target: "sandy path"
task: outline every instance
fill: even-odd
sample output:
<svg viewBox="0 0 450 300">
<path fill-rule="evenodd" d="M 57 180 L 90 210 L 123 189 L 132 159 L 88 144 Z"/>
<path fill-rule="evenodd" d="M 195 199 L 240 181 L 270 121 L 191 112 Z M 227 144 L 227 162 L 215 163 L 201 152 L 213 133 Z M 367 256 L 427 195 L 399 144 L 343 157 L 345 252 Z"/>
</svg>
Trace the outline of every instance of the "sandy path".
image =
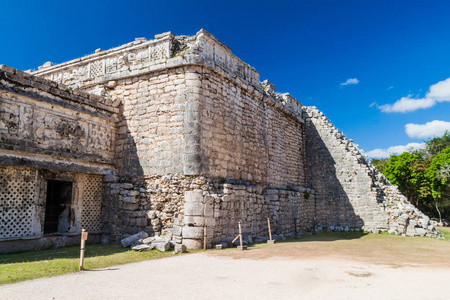
<svg viewBox="0 0 450 300">
<path fill-rule="evenodd" d="M 394 268 L 387 266 L 361 263 L 352 261 L 319 259 L 297 260 L 273 257 L 268 259 L 237 259 L 213 255 L 209 252 L 123 265 L 103 270 L 88 271 L 49 278 L 38 279 L 0 287 L 0 299 L 123 299 L 137 299 L 141 297 L 147 299 L 290 299 L 449 299 L 446 295 L 450 269 L 444 268 L 408 267 Z"/>
</svg>

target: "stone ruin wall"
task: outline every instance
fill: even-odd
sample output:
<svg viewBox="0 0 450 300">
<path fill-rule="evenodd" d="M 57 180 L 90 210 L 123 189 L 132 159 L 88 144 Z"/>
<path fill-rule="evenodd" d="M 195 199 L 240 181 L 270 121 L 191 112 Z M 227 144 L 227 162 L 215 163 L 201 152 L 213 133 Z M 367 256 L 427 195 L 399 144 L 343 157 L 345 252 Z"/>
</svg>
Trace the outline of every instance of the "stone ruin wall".
<svg viewBox="0 0 450 300">
<path fill-rule="evenodd" d="M 116 143 L 116 165 L 120 176 L 151 175 L 157 175 L 183 173 L 185 162 L 185 153 L 190 154 L 185 141 L 185 114 L 189 114 L 189 104 L 186 100 L 186 71 L 184 67 L 156 72 L 127 79 L 117 80 L 117 86 L 113 88 L 107 88 L 108 94 L 114 99 L 121 99 L 120 110 L 121 119 L 119 125 Z"/>
<path fill-rule="evenodd" d="M 70 91 L 64 86 L 2 65 L 0 69 L 0 99 L 1 103 L 0 120 L 0 163 L 8 165 L 16 164 L 34 166 L 67 169 L 67 165 L 72 164 L 72 171 L 92 168 L 101 173 L 103 169 L 111 168 L 114 163 L 115 128 L 117 119 L 115 110 L 103 104 L 104 98 L 77 91 Z M 20 156 L 21 162 L 17 162 Z"/>
<path fill-rule="evenodd" d="M 1 65 L 0 70 L 0 247 L 0 252 L 20 251 L 47 248 L 59 245 L 66 245 L 78 242 L 81 228 L 87 228 L 92 234 L 91 239 L 98 238 L 102 230 L 101 207 L 103 188 L 102 177 L 113 169 L 114 153 L 112 147 L 115 139 L 116 111 L 104 103 L 104 98 L 79 91 L 69 91 L 65 86 Z M 73 212 L 69 230 L 63 235 L 49 237 L 44 235 L 44 223 L 48 180 L 59 180 L 73 182 L 70 208 Z"/>
<path fill-rule="evenodd" d="M 337 129 L 325 115 L 315 107 L 305 107 L 307 139 L 306 153 L 311 186 L 316 192 L 316 228 L 329 230 L 356 229 L 363 229 L 369 232 L 387 231 L 397 234 L 428 236 L 436 237 L 441 235 L 431 224 L 429 218 L 412 205 L 398 190 L 396 186 L 391 185 L 387 179 L 372 165 L 370 161 L 354 142 L 346 137 L 341 131 Z"/>
<path fill-rule="evenodd" d="M 200 114 L 199 118 L 201 125 L 201 157 L 203 172 L 217 177 L 238 179 L 266 186 L 284 188 L 288 186 L 304 186 L 305 181 L 304 152 L 304 121 L 274 107 L 271 103 L 276 103 L 272 96 L 247 84 L 237 81 L 233 81 L 207 68 L 198 69 L 199 85 L 201 89 Z"/>
<path fill-rule="evenodd" d="M 32 168 L 7 166 L 0 166 L 0 253 L 57 247 L 79 243 L 81 228 L 87 229 L 91 233 L 90 242 L 99 242 L 103 227 L 102 220 L 102 207 L 101 207 L 103 192 L 102 176 L 98 175 Z M 44 236 L 43 232 L 44 228 L 45 208 L 48 180 L 58 180 L 69 181 L 73 183 L 71 208 L 70 228 L 66 233 L 53 236 Z"/>
<path fill-rule="evenodd" d="M 280 233 L 292 233 L 310 229 L 312 217 L 311 202 L 314 196 L 312 190 L 305 188 L 304 122 L 299 113 L 301 105 L 295 101 L 284 101 L 264 91 L 256 71 L 231 54 L 231 50 L 203 30 L 194 38 L 181 37 L 175 38 L 170 34 L 158 35 L 154 41 L 142 41 L 41 70 L 36 73 L 45 77 L 104 96 L 119 109 L 120 118 L 116 139 L 116 158 L 117 174 L 105 179 L 105 231 L 115 239 L 143 230 L 152 233 L 164 232 L 177 238 L 193 239 L 192 232 L 200 233 L 206 225 L 211 241 L 217 242 L 236 233 L 238 220 L 243 219 L 246 235 L 267 236 L 266 218 L 271 216 L 275 232 Z M 210 214 L 185 216 L 185 192 L 201 188 L 206 205 L 211 205 L 217 213 L 212 223 Z M 193 227 L 183 232 L 183 227 Z M 237 213 L 244 207 L 246 212 Z M 204 236 L 194 236 L 198 240 Z"/>
<path fill-rule="evenodd" d="M 193 247 L 199 247 L 206 227 L 209 243 L 216 243 L 230 238 L 237 234 L 237 221 L 242 220 L 245 235 L 252 238 L 267 236 L 266 218 L 271 217 L 276 233 L 293 233 L 317 229 L 358 230 L 364 225 L 367 230 L 385 230 L 395 223 L 400 231 L 419 222 L 419 218 L 413 216 L 403 223 L 399 212 L 390 214 L 386 209 L 387 197 L 401 197 L 390 187 L 383 188 L 384 196 L 373 184 L 370 166 L 361 162 L 359 151 L 325 118 L 312 108 L 305 108 L 288 94 L 278 94 L 269 82 L 260 84 L 258 72 L 231 54 L 231 50 L 202 29 L 195 37 L 175 37 L 170 33 L 158 35 L 151 42 L 140 39 L 126 45 L 55 66 L 48 64 L 35 74 L 100 95 L 119 110 L 120 117 L 116 138 L 116 173 L 104 177 L 105 189 L 103 207 L 105 224 L 104 231 L 113 241 L 145 229 L 150 234 L 166 234 Z M 310 118 L 305 127 L 304 117 Z"/>
</svg>

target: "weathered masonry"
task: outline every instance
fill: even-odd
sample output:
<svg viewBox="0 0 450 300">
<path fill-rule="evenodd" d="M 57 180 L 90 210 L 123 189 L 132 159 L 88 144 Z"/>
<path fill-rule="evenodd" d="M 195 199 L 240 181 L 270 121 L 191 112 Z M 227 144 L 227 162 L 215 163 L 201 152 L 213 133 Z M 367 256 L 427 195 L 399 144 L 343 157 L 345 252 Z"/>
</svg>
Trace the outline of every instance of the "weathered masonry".
<svg viewBox="0 0 450 300">
<path fill-rule="evenodd" d="M 105 51 L 99 49 L 93 54 L 61 64 L 46 63 L 38 71 L 26 73 L 4 66 L 0 70 L 0 247 L 8 251 L 30 247 L 45 247 L 68 243 L 85 227 L 104 241 L 114 241 L 142 230 L 150 234 L 164 234 L 177 243 L 183 243 L 193 249 L 201 246 L 206 228 L 209 246 L 236 236 L 238 220 L 242 222 L 246 240 L 267 236 L 266 221 L 270 217 L 276 234 L 291 234 L 322 229 L 333 230 L 384 230 L 411 235 L 438 235 L 426 217 L 410 204 L 371 164 L 358 148 L 339 131 L 314 107 L 304 107 L 290 95 L 276 93 L 274 85 L 267 81 L 261 82 L 257 71 L 232 54 L 230 49 L 206 31 L 200 30 L 194 37 L 174 36 L 171 32 L 156 35 L 154 40 L 138 39 L 128 44 Z"/>
<path fill-rule="evenodd" d="M 101 208 L 103 192 L 103 176 L 114 170 L 114 145 L 118 110 L 104 104 L 103 98 L 80 91 L 69 91 L 64 87 L 53 82 L 2 66 L 0 71 L 0 246 L 3 250 L 13 251 L 46 247 L 55 244 L 70 244 L 84 227 L 95 233 L 102 233 Z"/>
</svg>

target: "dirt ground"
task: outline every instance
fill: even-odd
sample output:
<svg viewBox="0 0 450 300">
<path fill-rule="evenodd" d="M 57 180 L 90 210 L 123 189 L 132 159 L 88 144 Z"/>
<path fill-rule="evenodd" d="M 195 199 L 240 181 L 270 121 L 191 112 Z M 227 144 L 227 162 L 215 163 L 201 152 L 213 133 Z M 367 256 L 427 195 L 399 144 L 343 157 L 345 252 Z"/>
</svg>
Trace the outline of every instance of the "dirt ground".
<svg viewBox="0 0 450 300">
<path fill-rule="evenodd" d="M 300 241 L 270 245 L 262 245 L 243 251 L 232 249 L 219 251 L 214 250 L 193 254 L 143 262 L 49 278 L 45 278 L 8 285 L 0 286 L 0 299 L 135 299 L 139 298 L 156 299 L 319 299 L 448 299 L 448 279 L 450 275 L 450 242 L 442 241 L 425 242 L 410 239 L 399 248 L 385 237 L 380 239 L 362 237 L 356 240 Z M 412 260 L 406 251 L 411 243 L 417 243 L 421 248 L 411 251 Z M 377 246 L 381 240 L 383 244 Z M 425 253 L 422 260 L 421 253 Z"/>
</svg>

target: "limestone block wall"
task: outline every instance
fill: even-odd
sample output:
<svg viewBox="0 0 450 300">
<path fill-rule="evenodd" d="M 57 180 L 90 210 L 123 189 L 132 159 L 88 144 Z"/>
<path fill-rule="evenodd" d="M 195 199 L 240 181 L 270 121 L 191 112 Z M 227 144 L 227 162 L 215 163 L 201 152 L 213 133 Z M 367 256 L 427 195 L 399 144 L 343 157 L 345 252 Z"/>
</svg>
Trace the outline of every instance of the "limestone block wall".
<svg viewBox="0 0 450 300">
<path fill-rule="evenodd" d="M 233 81 L 208 68 L 202 68 L 198 75 L 201 82 L 200 119 L 201 127 L 202 169 L 203 173 L 218 177 L 238 179 L 276 187 L 281 187 L 289 185 L 298 186 L 304 186 L 303 126 L 301 119 L 297 119 L 270 104 L 275 101 L 272 96 L 247 85 L 238 80 Z"/>
<path fill-rule="evenodd" d="M 113 146 L 115 142 L 116 109 L 107 105 L 104 98 L 77 91 L 73 91 L 64 86 L 2 65 L 0 71 L 0 163 L 10 165 L 18 164 L 42 168 L 59 169 L 68 169 L 71 164 L 71 171 L 90 172 L 102 173 L 114 163 L 114 151 Z M 61 164 L 57 163 L 52 157 L 57 157 Z"/>
<path fill-rule="evenodd" d="M 306 115 L 306 140 L 307 171 L 311 187 L 315 189 L 316 203 L 316 226 L 325 228 L 346 227 L 353 229 L 363 228 L 368 231 L 375 231 L 383 230 L 398 234 L 439 236 L 437 230 L 429 223 L 429 219 L 409 202 L 371 163 L 358 147 L 333 125 L 329 119 L 315 107 L 304 107 Z"/>
<path fill-rule="evenodd" d="M 242 222 L 245 237 L 250 241 L 258 237 L 267 237 L 267 218 L 270 218 L 274 234 L 293 234 L 309 231 L 313 228 L 314 210 L 314 191 L 306 188 L 296 188 L 291 190 L 268 189 L 264 186 L 250 185 L 244 182 L 223 183 L 220 178 L 201 176 L 188 176 L 180 174 L 150 176 L 144 179 L 135 178 L 127 182 L 118 179 L 111 181 L 106 180 L 103 204 L 104 220 L 104 233 L 108 235 L 112 241 L 117 241 L 127 236 L 143 230 L 152 235 L 165 235 L 171 238 L 174 243 L 183 243 L 190 248 L 199 248 L 203 246 L 204 230 L 207 230 L 208 245 L 212 246 L 219 242 L 228 241 L 236 236 L 238 231 L 237 222 Z"/>
<path fill-rule="evenodd" d="M 116 165 L 120 174 L 128 176 L 133 175 L 156 175 L 182 173 L 187 167 L 185 161 L 185 153 L 191 153 L 192 149 L 187 148 L 191 139 L 185 135 L 190 131 L 184 124 L 188 124 L 187 119 L 191 117 L 191 103 L 187 98 L 187 89 L 189 85 L 186 69 L 182 67 L 152 73 L 127 79 L 118 80 L 115 85 L 107 90 L 111 97 L 122 100 L 119 107 L 121 119 L 119 124 L 116 145 Z"/>
<path fill-rule="evenodd" d="M 406 204 L 398 193 L 380 179 L 374 169 L 353 143 L 337 130 L 323 114 L 313 107 L 305 108 L 289 94 L 276 94 L 274 85 L 267 81 L 261 83 L 257 71 L 231 53 L 231 49 L 204 30 L 200 30 L 194 37 L 176 36 L 169 32 L 155 36 L 154 40 L 137 39 L 132 43 L 57 65 L 47 64 L 34 73 L 59 83 L 55 83 L 61 95 L 60 82 L 92 93 L 82 111 L 103 109 L 102 113 L 116 118 L 117 131 L 111 128 L 112 140 L 109 148 L 96 150 L 105 164 L 114 161 L 117 173 L 113 169 L 104 179 L 105 185 L 103 215 L 104 230 L 114 240 L 144 230 L 151 234 L 168 234 L 179 244 L 183 240 L 192 247 L 198 247 L 206 227 L 209 242 L 215 243 L 234 236 L 237 232 L 236 222 L 242 221 L 246 235 L 255 237 L 265 232 L 267 216 L 271 218 L 276 232 L 290 233 L 323 228 L 390 230 L 420 234 L 423 228 L 427 234 L 434 234 L 426 219 Z M 92 143 L 89 135 L 79 136 L 79 132 L 98 132 L 109 137 L 109 130 L 101 128 L 86 131 L 84 125 L 77 127 L 60 126 L 63 133 L 70 132 L 70 137 L 64 147 L 70 148 L 76 144 Z M 57 129 L 48 127 L 49 137 L 56 136 Z M 84 115 L 76 113 L 78 124 L 85 122 Z M 77 155 L 93 153 L 75 148 Z M 69 88 L 68 93 L 76 93 Z"/>
<path fill-rule="evenodd" d="M 124 237 L 138 232 L 143 230 L 152 235 L 164 234 L 173 237 L 174 240 L 181 243 L 181 235 L 184 213 L 184 195 L 186 190 L 200 189 L 207 190 L 209 186 L 206 178 L 201 176 L 186 176 L 182 174 L 171 174 L 169 175 L 156 175 L 145 177 L 136 177 L 127 181 L 117 177 L 105 182 L 104 207 L 104 232 L 111 237 L 111 240 L 117 241 Z"/>
<path fill-rule="evenodd" d="M 204 30 L 200 30 L 194 37 L 174 36 L 171 32 L 158 35 L 151 41 L 140 39 L 122 46 L 90 55 L 58 65 L 46 64 L 34 74 L 102 95 L 120 108 L 121 118 L 116 144 L 117 166 L 121 175 L 129 176 L 183 173 L 187 175 L 205 175 L 243 180 L 275 187 L 304 186 L 304 150 L 303 121 L 300 114 L 301 106 L 295 99 L 265 92 L 259 80 L 259 73 L 234 55 L 228 47 Z"/>
<path fill-rule="evenodd" d="M 0 64 L 0 245 L 0 252 L 50 248 L 78 242 L 81 228 L 86 228 L 94 236 L 102 231 L 102 225 L 100 220 L 102 212 L 103 175 L 113 173 L 115 135 L 118 110 L 112 107 L 105 98 L 74 90 L 60 84 L 22 72 Z M 63 181 L 72 186 L 72 194 L 68 196 L 68 230 L 63 232 L 44 234 L 46 211 L 47 188 L 49 181 Z"/>
<path fill-rule="evenodd" d="M 204 237 L 205 229 L 209 247 L 224 241 L 230 242 L 238 233 L 238 222 L 241 222 L 244 239 L 250 242 L 255 239 L 263 239 L 268 236 L 267 218 L 271 218 L 272 234 L 281 234 L 292 235 L 308 231 L 312 228 L 314 208 L 314 197 L 310 189 L 286 190 L 266 189 L 262 186 L 231 184 L 224 183 L 212 191 L 203 191 L 199 190 L 187 191 L 185 195 L 185 202 L 183 236 L 183 243 L 190 248 L 201 248 Z"/>
</svg>

